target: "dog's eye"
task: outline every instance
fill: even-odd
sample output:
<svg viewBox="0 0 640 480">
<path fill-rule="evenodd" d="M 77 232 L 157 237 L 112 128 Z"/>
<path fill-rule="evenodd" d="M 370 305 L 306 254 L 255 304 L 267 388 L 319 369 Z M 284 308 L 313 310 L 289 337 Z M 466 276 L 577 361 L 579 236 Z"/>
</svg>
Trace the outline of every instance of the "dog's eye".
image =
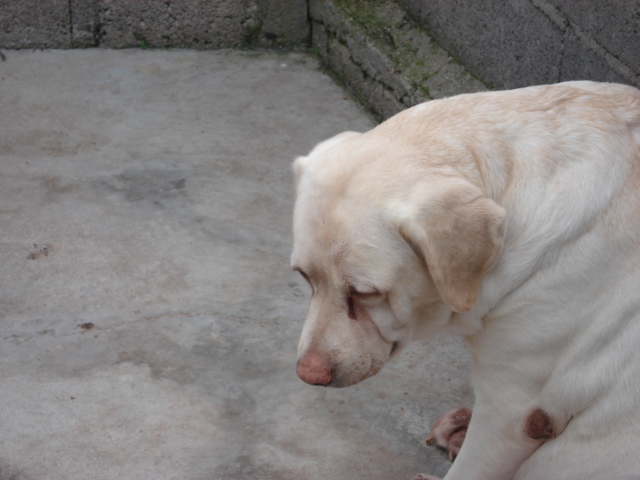
<svg viewBox="0 0 640 480">
<path fill-rule="evenodd" d="M 376 298 L 382 296 L 382 292 L 376 289 L 364 291 L 358 291 L 355 287 L 351 286 L 349 288 L 349 295 L 355 296 L 362 299 Z"/>
<path fill-rule="evenodd" d="M 352 285 L 348 286 L 347 302 L 348 314 L 349 318 L 356 320 L 357 318 L 356 303 L 365 306 L 372 306 L 378 303 L 380 299 L 384 298 L 384 294 L 376 289 L 364 291 L 359 291 Z"/>
</svg>

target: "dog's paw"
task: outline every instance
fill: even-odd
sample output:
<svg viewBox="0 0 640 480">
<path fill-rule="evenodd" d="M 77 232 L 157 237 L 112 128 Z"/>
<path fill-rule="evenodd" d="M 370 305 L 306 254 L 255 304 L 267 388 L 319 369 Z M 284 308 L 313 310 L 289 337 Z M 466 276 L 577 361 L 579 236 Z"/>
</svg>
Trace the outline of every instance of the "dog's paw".
<svg viewBox="0 0 640 480">
<path fill-rule="evenodd" d="M 435 422 L 431 430 L 429 438 L 426 441 L 427 445 L 435 444 L 438 446 L 447 450 L 449 455 L 449 459 L 453 461 L 458 454 L 465 438 L 468 425 L 470 421 L 472 412 L 469 408 L 463 407 L 463 408 L 451 410 Z"/>
<path fill-rule="evenodd" d="M 423 474 L 419 474 L 412 479 L 413 480 L 440 480 L 439 478 L 429 475 Z"/>
</svg>

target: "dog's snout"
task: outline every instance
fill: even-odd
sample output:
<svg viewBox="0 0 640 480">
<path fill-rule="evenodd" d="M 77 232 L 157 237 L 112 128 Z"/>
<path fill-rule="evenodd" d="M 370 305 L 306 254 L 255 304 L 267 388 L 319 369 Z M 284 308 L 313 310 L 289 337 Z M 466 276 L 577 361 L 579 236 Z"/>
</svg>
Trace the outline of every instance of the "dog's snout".
<svg viewBox="0 0 640 480">
<path fill-rule="evenodd" d="M 300 379 L 309 384 L 314 385 L 320 385 L 324 386 L 329 384 L 333 378 L 333 374 L 330 359 L 320 354 L 314 353 L 307 353 L 297 361 L 296 372 Z"/>
</svg>

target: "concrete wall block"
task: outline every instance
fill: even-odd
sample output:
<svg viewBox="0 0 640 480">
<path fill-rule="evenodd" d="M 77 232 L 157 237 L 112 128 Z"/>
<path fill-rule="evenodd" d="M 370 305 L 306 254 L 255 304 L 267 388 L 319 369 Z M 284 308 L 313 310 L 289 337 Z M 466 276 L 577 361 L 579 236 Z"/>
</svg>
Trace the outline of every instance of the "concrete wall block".
<svg viewBox="0 0 640 480">
<path fill-rule="evenodd" d="M 640 0 L 611 1 L 607 0 L 513 0 L 501 2 L 470 2 L 466 0 L 397 0 L 434 38 L 484 81 L 500 88 L 512 88 L 534 84 L 551 83 L 568 79 L 584 79 L 617 78 L 624 83 L 640 86 Z M 577 76 L 570 78 L 569 71 Z M 585 76 L 591 71 L 594 77 Z"/>
<path fill-rule="evenodd" d="M 562 69 L 560 81 L 565 81 L 579 79 L 590 79 L 595 81 L 599 81 L 619 83 L 628 83 L 627 79 L 615 72 L 605 58 L 595 53 L 585 46 L 584 42 L 569 31 L 566 36 L 563 53 L 562 64 Z"/>
<path fill-rule="evenodd" d="M 574 25 L 578 26 L 596 42 L 635 72 L 640 72 L 640 0 L 611 1 L 607 0 L 547 0 L 552 4 Z"/>
<path fill-rule="evenodd" d="M 264 40 L 272 42 L 276 45 L 300 46 L 309 44 L 310 32 L 310 26 L 308 18 L 308 8 L 306 0 L 262 0 L 263 18 L 263 27 L 262 32 Z"/>
<path fill-rule="evenodd" d="M 542 12 L 527 0 L 515 0 L 507 2 L 470 2 L 466 0 L 397 0 L 446 50 L 452 53 L 468 68 L 486 82 L 502 88 L 513 88 L 538 83 L 553 83 L 559 78 L 559 63 L 564 32 Z"/>
<path fill-rule="evenodd" d="M 412 86 L 402 77 L 394 74 L 394 63 L 387 57 L 374 45 L 370 43 L 360 34 L 354 31 L 346 37 L 346 44 L 351 55 L 352 61 L 359 65 L 365 74 L 373 79 L 373 80 L 383 84 L 395 93 L 399 99 L 411 92 Z"/>
<path fill-rule="evenodd" d="M 71 28 L 69 16 L 69 0 L 0 0 L 0 46 L 4 48 L 69 48 L 71 44 Z"/>
<path fill-rule="evenodd" d="M 387 87 L 367 74 L 366 70 L 362 69 L 360 65 L 353 61 L 352 53 L 349 47 L 335 37 L 328 37 L 326 64 L 329 68 L 345 85 L 348 90 L 369 110 L 378 118 L 387 118 L 406 108 L 405 104 L 398 100 Z"/>
<path fill-rule="evenodd" d="M 172 0 L 160 2 L 156 0 L 140 0 L 133 2 L 126 0 L 100 0 L 99 9 L 99 38 L 101 46 L 112 48 L 121 48 L 137 46 L 162 47 L 214 47 L 219 46 L 238 47 L 255 40 L 261 26 L 257 4 L 246 0 L 238 1 L 222 1 L 194 0 L 187 2 Z"/>
<path fill-rule="evenodd" d="M 413 23 L 404 10 L 391 0 L 310 0 L 310 16 L 312 20 L 312 37 L 317 52 L 328 66 L 380 121 L 406 108 L 427 100 L 457 93 L 487 90 L 485 86 L 474 78 L 459 64 Z M 449 78 L 454 86 L 446 87 L 442 84 Z"/>
<path fill-rule="evenodd" d="M 335 38 L 330 38 L 328 44 L 326 62 L 327 66 L 346 87 L 352 93 L 366 106 L 370 107 L 370 100 L 367 87 L 370 82 L 365 76 L 364 72 L 353 63 L 351 59 L 350 53 L 346 46 Z"/>
<path fill-rule="evenodd" d="M 408 97 L 399 98 L 391 91 L 387 89 L 384 89 L 382 85 L 379 85 L 378 89 L 382 91 L 376 96 L 375 101 L 379 103 L 379 108 L 384 119 L 385 118 L 389 118 L 399 112 L 411 106 L 406 103 L 408 101 Z"/>
<path fill-rule="evenodd" d="M 349 23 L 348 19 L 340 15 L 332 3 L 328 3 L 322 0 L 309 0 L 309 15 L 312 21 L 312 25 L 321 25 L 326 27 L 327 31 L 330 31 L 333 36 L 343 43 L 346 43 L 349 36 L 354 30 L 353 26 Z"/>
<path fill-rule="evenodd" d="M 99 45 L 99 31 L 100 25 L 98 0 L 69 0 L 69 13 L 71 25 L 71 46 L 75 48 L 84 48 L 95 47 Z"/>
<path fill-rule="evenodd" d="M 427 79 L 423 84 L 425 94 L 432 98 L 443 98 L 453 96 L 463 92 L 466 93 L 473 93 L 487 90 L 480 82 L 479 82 L 467 71 L 465 67 L 457 63 L 449 62 L 435 74 Z"/>
<path fill-rule="evenodd" d="M 310 11 L 314 22 L 314 29 L 318 29 L 329 38 L 328 42 L 329 48 L 325 50 L 319 48 L 318 53 L 327 55 L 323 59 L 327 65 L 347 87 L 376 117 L 382 119 L 398 112 L 407 107 L 398 99 L 407 95 L 407 89 L 403 87 L 402 82 L 385 74 L 394 68 L 391 63 L 370 41 L 368 37 L 357 30 L 348 17 L 341 15 L 330 2 L 311 2 L 312 7 Z"/>
<path fill-rule="evenodd" d="M 324 59 L 328 58 L 328 48 L 329 36 L 323 24 L 316 22 L 312 21 L 311 26 L 311 42 L 314 51 L 319 57 Z"/>
<path fill-rule="evenodd" d="M 335 39 L 329 43 L 330 47 L 328 51 L 331 55 L 331 57 L 338 63 L 334 63 L 338 72 L 342 71 L 348 74 L 344 77 L 350 80 L 352 84 L 356 86 L 365 79 L 365 71 L 355 65 L 352 59 L 352 53 L 346 45 L 336 39 Z"/>
</svg>

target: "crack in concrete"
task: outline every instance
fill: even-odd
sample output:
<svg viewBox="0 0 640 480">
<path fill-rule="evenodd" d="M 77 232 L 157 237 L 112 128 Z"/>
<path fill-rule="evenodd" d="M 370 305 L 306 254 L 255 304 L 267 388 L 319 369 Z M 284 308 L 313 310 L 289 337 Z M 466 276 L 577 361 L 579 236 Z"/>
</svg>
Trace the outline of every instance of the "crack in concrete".
<svg viewBox="0 0 640 480">
<path fill-rule="evenodd" d="M 546 0 L 532 0 L 533 5 L 540 11 L 557 27 L 564 33 L 559 54 L 558 67 L 558 75 L 557 82 L 561 81 L 564 58 L 564 50 L 567 37 L 568 34 L 573 34 L 581 43 L 585 47 L 600 59 L 604 60 L 613 71 L 632 83 L 636 85 L 640 85 L 640 77 L 634 74 L 631 68 L 630 68 L 595 40 L 584 30 L 579 26 L 572 22 L 556 7 Z"/>
<path fill-rule="evenodd" d="M 56 334 L 54 329 L 50 328 L 34 333 L 16 333 L 8 335 L 6 334 L 0 337 L 1 340 L 17 339 L 18 338 L 26 340 L 49 334 L 55 338 L 59 338 L 84 335 L 91 332 L 102 331 L 106 331 L 120 327 L 134 325 L 147 322 L 152 322 L 167 317 L 184 318 L 205 317 L 214 320 L 224 320 L 238 322 L 252 321 L 257 324 L 265 324 L 277 322 L 277 318 L 266 320 L 256 320 L 246 316 L 239 316 L 218 314 L 190 313 L 182 313 L 171 312 L 163 314 L 150 316 L 134 320 L 128 320 L 116 323 L 100 326 L 90 322 L 80 323 L 76 325 L 83 330 L 68 333 Z"/>
<path fill-rule="evenodd" d="M 582 44 L 594 54 L 605 61 L 609 66 L 613 70 L 618 74 L 627 80 L 637 85 L 640 83 L 640 79 L 638 76 L 634 75 L 630 68 L 622 62 L 604 47 L 598 43 L 584 30 L 577 25 L 569 22 L 570 27 L 575 35 L 582 43 Z"/>
<path fill-rule="evenodd" d="M 569 22 L 555 6 L 551 4 L 546 0 L 533 0 L 532 2 L 535 7 L 540 11 L 563 33 L 557 60 L 557 76 L 554 82 L 560 82 L 562 78 L 563 60 Z"/>
<path fill-rule="evenodd" d="M 73 13 L 73 9 L 72 4 L 73 0 L 68 0 L 69 21 L 70 45 L 71 44 L 73 43 L 74 33 Z"/>
</svg>

